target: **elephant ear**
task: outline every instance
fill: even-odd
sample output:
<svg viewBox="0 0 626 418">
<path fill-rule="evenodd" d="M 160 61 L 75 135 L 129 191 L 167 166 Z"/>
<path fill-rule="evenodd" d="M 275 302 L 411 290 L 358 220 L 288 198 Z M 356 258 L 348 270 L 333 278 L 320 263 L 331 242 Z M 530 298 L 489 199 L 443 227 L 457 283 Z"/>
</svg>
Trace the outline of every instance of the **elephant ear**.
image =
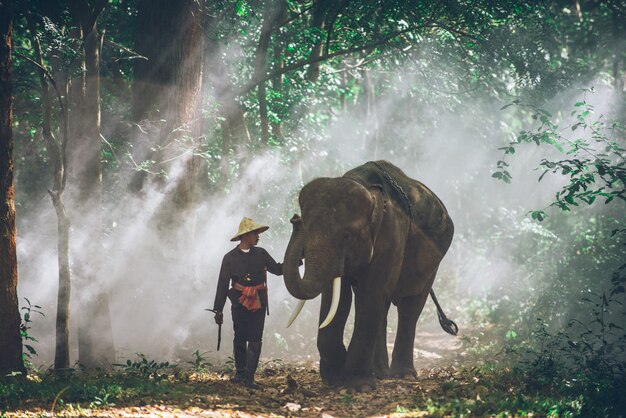
<svg viewBox="0 0 626 418">
<path fill-rule="evenodd" d="M 368 191 L 372 194 L 374 202 L 374 206 L 372 212 L 370 222 L 370 228 L 372 244 L 373 249 L 382 223 L 385 209 L 385 198 L 384 189 L 382 185 L 378 184 L 373 184 L 368 187 Z"/>
</svg>

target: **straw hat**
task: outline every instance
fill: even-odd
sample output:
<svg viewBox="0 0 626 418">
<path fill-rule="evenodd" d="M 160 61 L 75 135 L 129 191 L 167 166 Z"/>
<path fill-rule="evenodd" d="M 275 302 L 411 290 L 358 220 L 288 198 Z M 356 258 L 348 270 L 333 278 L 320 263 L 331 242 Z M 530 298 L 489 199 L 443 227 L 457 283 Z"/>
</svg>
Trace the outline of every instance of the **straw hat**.
<svg viewBox="0 0 626 418">
<path fill-rule="evenodd" d="M 241 239 L 241 236 L 249 232 L 256 231 L 261 233 L 269 229 L 269 226 L 266 226 L 258 224 L 251 219 L 246 217 L 244 217 L 239 225 L 239 229 L 237 233 L 234 237 L 229 240 L 232 241 L 237 241 Z"/>
</svg>

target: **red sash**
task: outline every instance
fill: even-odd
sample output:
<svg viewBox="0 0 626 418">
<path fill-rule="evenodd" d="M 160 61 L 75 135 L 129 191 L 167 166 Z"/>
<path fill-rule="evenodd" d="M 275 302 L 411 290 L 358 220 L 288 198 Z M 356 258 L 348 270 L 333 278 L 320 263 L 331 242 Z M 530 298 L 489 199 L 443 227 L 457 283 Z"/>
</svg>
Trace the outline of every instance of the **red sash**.
<svg viewBox="0 0 626 418">
<path fill-rule="evenodd" d="M 266 285 L 262 284 L 254 286 L 244 286 L 238 283 L 234 283 L 233 288 L 242 292 L 242 294 L 239 299 L 239 302 L 247 309 L 251 311 L 255 311 L 261 309 L 261 302 L 257 291 L 267 289 Z"/>
</svg>

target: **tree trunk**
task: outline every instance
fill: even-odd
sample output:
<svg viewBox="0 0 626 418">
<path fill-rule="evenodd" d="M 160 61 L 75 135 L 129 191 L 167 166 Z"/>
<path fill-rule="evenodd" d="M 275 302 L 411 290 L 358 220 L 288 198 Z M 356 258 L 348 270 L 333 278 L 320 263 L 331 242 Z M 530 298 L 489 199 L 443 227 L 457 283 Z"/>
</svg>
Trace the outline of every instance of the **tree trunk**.
<svg viewBox="0 0 626 418">
<path fill-rule="evenodd" d="M 324 36 L 328 8 L 331 3 L 326 0 L 322 0 L 314 3 L 311 26 L 317 33 L 317 37 L 312 48 L 309 56 L 309 60 L 314 60 L 322 56 L 324 40 Z M 321 61 L 311 63 L 307 70 L 307 79 L 312 82 L 316 82 L 319 77 Z"/>
<path fill-rule="evenodd" d="M 280 70 L 284 67 L 283 52 L 284 37 L 282 33 L 277 32 L 277 37 L 274 48 L 274 65 L 276 70 Z M 277 4 L 276 21 L 279 28 L 287 18 L 288 3 L 284 0 L 277 0 Z M 284 142 L 284 136 L 281 121 L 270 122 L 273 135 L 280 142 Z M 281 93 L 283 81 L 283 76 L 282 74 L 272 78 L 272 87 L 275 92 L 279 93 L 279 97 L 283 98 Z"/>
<path fill-rule="evenodd" d="M 22 355 L 22 343 L 20 329 L 21 322 L 17 292 L 18 275 L 17 270 L 16 237 L 13 167 L 12 154 L 13 150 L 12 129 L 12 63 L 11 59 L 12 41 L 12 28 L 13 6 L 11 0 L 2 0 L 0 4 L 0 319 L 0 376 L 13 372 L 26 373 Z"/>
<path fill-rule="evenodd" d="M 256 56 L 254 78 L 259 79 L 266 73 L 267 57 L 268 50 L 274 19 L 274 9 L 271 0 L 268 0 L 265 4 L 262 27 L 258 45 L 256 51 Z M 269 123 L 266 92 L 266 86 L 264 82 L 258 85 L 257 90 L 257 95 L 259 106 L 259 112 L 261 128 L 261 143 L 266 146 L 269 141 Z"/>
<path fill-rule="evenodd" d="M 375 90 L 369 70 L 366 67 L 361 70 L 362 80 L 362 103 L 363 113 L 365 117 L 365 120 L 374 121 L 368 127 L 368 131 L 366 135 L 364 135 L 365 140 L 364 145 L 364 149 L 369 150 L 373 150 L 373 155 L 372 159 L 375 159 L 378 152 L 379 133 L 378 118 L 374 110 Z"/>
<path fill-rule="evenodd" d="M 57 241 L 59 277 L 58 300 L 57 306 L 55 356 L 54 366 L 55 370 L 66 369 L 70 367 L 69 342 L 69 329 L 71 282 L 71 275 L 69 258 L 70 222 L 66 212 L 63 200 L 63 194 L 65 186 L 65 160 L 63 143 L 67 140 L 67 114 L 65 105 L 61 102 L 62 144 L 55 138 L 52 132 L 52 107 L 49 88 L 45 73 L 41 47 L 37 33 L 37 26 L 32 14 L 27 16 L 36 62 L 40 65 L 39 74 L 42 96 L 43 113 L 42 132 L 48 146 L 48 154 L 53 167 L 53 187 L 49 192 L 57 217 L 57 224 L 58 236 Z M 61 101 L 61 93 L 57 92 Z"/>
<path fill-rule="evenodd" d="M 623 53 L 623 48 L 626 43 L 624 40 L 624 31 L 623 29 L 624 25 L 619 11 L 615 5 L 611 5 L 610 8 L 612 13 L 613 35 L 614 54 L 613 55 L 613 82 L 616 93 L 623 98 L 624 92 L 624 72 L 621 64 L 624 62 Z"/>
<path fill-rule="evenodd" d="M 219 44 L 219 40 L 212 35 L 217 32 L 212 26 L 220 23 L 209 17 L 208 24 L 209 25 L 206 52 L 206 64 L 205 71 L 207 80 L 213 89 L 215 99 L 220 106 L 222 139 L 220 166 L 220 178 L 217 188 L 222 191 L 230 179 L 230 172 L 231 150 L 235 151 L 236 158 L 244 154 L 238 151 L 251 141 L 250 135 L 241 105 L 235 99 L 233 94 L 234 88 L 230 80 L 228 69 L 224 62 Z"/>
<path fill-rule="evenodd" d="M 69 5 L 74 25 L 79 28 L 83 46 L 83 76 L 75 81 L 81 106 L 75 106 L 72 118 L 79 124 L 76 137 L 72 137 L 70 166 L 69 170 L 72 177 L 72 205 L 74 224 L 74 247 L 73 256 L 79 315 L 78 328 L 79 363 L 89 369 L 110 369 L 115 360 L 115 349 L 113 341 L 108 292 L 102 272 L 102 184 L 100 118 L 100 82 L 99 78 L 100 54 L 103 36 L 97 29 L 97 19 L 107 2 L 103 0 L 88 2 L 72 0 Z"/>
<path fill-rule="evenodd" d="M 201 96 L 204 29 L 204 2 L 197 0 L 139 0 L 135 44 L 135 51 L 149 59 L 136 61 L 133 91 L 133 118 L 148 134 L 140 134 L 134 148 L 136 162 L 155 161 L 153 173 L 162 172 L 159 182 L 162 186 L 164 177 L 175 183 L 163 207 L 165 219 L 173 220 L 170 215 L 180 210 L 189 208 L 193 203 L 201 161 L 193 152 L 199 144 L 201 135 Z M 141 191 L 146 180 L 146 172 L 142 171 L 135 174 L 130 188 Z"/>
<path fill-rule="evenodd" d="M 282 127 L 282 124 L 279 119 L 278 121 L 270 122 L 271 129 L 274 136 L 281 144 L 284 140 L 284 135 Z M 282 56 L 283 50 L 279 44 L 274 47 L 274 62 L 277 69 L 282 69 L 284 66 L 284 61 Z M 274 91 L 278 93 L 278 94 L 282 101 L 282 90 L 283 76 L 279 75 L 272 79 L 272 87 Z"/>
<path fill-rule="evenodd" d="M 340 97 L 341 111 L 342 115 L 345 115 L 347 110 L 347 97 L 348 79 L 348 68 L 344 61 L 341 65 L 342 70 L 341 77 L 341 90 Z"/>
</svg>

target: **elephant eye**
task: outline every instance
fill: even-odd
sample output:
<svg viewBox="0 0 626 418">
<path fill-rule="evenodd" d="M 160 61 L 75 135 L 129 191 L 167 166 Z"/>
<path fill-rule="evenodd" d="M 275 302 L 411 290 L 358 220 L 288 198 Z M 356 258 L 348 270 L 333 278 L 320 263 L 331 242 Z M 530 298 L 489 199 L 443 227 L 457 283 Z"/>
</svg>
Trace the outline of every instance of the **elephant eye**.
<svg viewBox="0 0 626 418">
<path fill-rule="evenodd" d="M 350 239 L 351 235 L 350 232 L 344 232 L 343 237 L 344 240 L 346 240 Z"/>
</svg>

